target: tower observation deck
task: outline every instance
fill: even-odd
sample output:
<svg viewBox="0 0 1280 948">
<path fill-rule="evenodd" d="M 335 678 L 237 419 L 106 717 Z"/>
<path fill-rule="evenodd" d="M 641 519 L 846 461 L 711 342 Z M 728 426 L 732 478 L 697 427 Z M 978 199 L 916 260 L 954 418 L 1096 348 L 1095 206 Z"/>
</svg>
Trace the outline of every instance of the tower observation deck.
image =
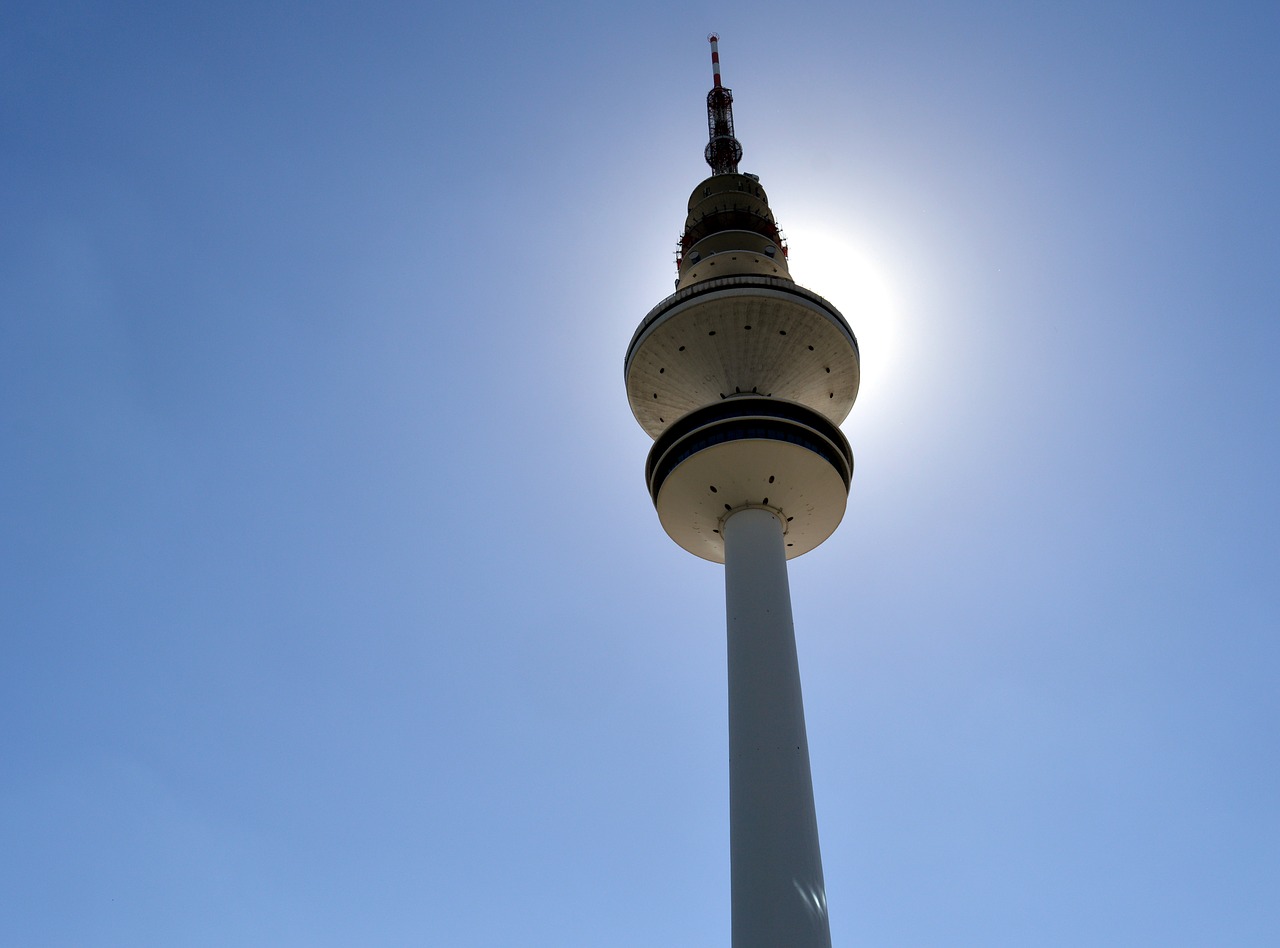
<svg viewBox="0 0 1280 948">
<path fill-rule="evenodd" d="M 787 248 L 758 177 L 737 170 L 744 151 L 734 132 L 731 91 L 721 83 L 717 36 L 710 35 L 714 84 L 707 97 L 709 141 L 704 154 L 713 174 L 693 188 L 678 251 L 676 291 L 645 314 L 628 347 L 623 367 L 633 416 L 654 440 L 646 465 L 647 486 L 664 530 L 682 549 L 725 566 L 728 620 L 731 845 L 733 948 L 826 948 L 830 939 L 785 560 L 817 548 L 836 528 L 844 515 L 853 469 L 851 448 L 839 428 L 858 396 L 860 361 L 857 340 L 841 313 L 828 301 L 792 281 L 787 264 Z"/>
</svg>

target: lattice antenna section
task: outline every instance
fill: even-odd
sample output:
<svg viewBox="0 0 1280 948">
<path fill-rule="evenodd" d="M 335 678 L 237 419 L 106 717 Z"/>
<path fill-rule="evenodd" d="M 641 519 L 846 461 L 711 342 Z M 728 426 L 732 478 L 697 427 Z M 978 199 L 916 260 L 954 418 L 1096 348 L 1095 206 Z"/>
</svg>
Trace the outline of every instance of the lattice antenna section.
<svg viewBox="0 0 1280 948">
<path fill-rule="evenodd" d="M 710 43 L 713 71 L 713 86 L 707 97 L 709 140 L 704 155 L 714 174 L 736 174 L 744 150 L 734 134 L 732 107 L 733 98 L 731 90 L 722 85 L 718 47 L 718 34 L 712 33 L 708 38 Z"/>
</svg>

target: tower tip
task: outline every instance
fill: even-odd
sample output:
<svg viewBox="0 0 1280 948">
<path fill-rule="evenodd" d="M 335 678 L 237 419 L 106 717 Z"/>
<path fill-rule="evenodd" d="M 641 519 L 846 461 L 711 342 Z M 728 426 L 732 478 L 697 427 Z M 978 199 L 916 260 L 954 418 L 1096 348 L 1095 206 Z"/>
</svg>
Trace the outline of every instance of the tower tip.
<svg viewBox="0 0 1280 948">
<path fill-rule="evenodd" d="M 713 32 L 707 36 L 710 44 L 713 72 L 713 87 L 707 97 L 709 133 L 710 140 L 704 155 L 714 174 L 736 173 L 742 154 L 742 147 L 734 136 L 732 109 L 732 92 L 722 85 L 718 47 L 718 34 Z"/>
</svg>

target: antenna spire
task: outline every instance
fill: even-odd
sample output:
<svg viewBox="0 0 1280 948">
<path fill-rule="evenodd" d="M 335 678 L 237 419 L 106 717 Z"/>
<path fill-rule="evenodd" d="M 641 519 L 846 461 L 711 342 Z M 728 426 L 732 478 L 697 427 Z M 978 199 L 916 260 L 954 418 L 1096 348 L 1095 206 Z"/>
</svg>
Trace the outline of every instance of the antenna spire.
<svg viewBox="0 0 1280 948">
<path fill-rule="evenodd" d="M 707 37 L 710 43 L 713 72 L 713 86 L 707 97 L 709 140 L 704 155 L 714 175 L 736 173 L 743 153 L 742 147 L 734 135 L 731 90 L 723 86 L 721 80 L 717 33 L 712 33 Z"/>
</svg>

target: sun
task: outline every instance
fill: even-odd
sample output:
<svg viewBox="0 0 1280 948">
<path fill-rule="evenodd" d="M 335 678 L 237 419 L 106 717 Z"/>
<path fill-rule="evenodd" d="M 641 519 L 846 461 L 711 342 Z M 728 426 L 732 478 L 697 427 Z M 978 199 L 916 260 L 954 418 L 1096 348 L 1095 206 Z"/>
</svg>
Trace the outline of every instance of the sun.
<svg viewBox="0 0 1280 948">
<path fill-rule="evenodd" d="M 885 403 L 890 399 L 901 353 L 902 329 L 897 296 L 889 267 L 868 244 L 859 242 L 854 236 L 819 222 L 793 219 L 788 220 L 789 267 L 795 282 L 825 297 L 843 313 L 858 339 L 861 357 L 861 385 L 855 415 L 865 422 L 881 414 Z"/>
</svg>

